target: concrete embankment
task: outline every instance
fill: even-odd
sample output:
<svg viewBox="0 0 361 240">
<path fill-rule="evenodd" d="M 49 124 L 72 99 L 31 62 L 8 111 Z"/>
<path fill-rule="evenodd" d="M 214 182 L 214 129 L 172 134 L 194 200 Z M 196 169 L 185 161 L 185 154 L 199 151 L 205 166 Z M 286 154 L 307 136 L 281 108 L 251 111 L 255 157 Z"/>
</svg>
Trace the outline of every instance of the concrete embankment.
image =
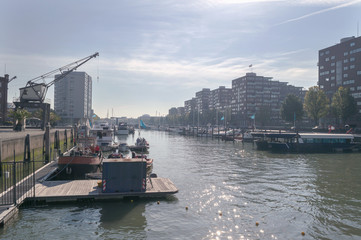
<svg viewBox="0 0 361 240">
<path fill-rule="evenodd" d="M 30 149 L 35 149 L 42 148 L 44 143 L 44 135 L 45 131 L 40 130 L 36 129 L 28 129 L 24 131 L 20 132 L 16 132 L 11 129 L 0 129 L 0 161 L 7 159 L 14 156 L 14 149 L 15 151 L 15 155 L 23 154 L 24 150 L 25 138 L 28 133 L 30 137 Z M 59 135 L 59 140 L 62 141 L 65 139 L 65 129 L 50 129 L 50 144 L 54 143 L 55 139 L 54 135 L 57 130 Z M 66 129 L 67 133 L 67 137 L 70 138 L 71 134 L 71 129 Z"/>
</svg>

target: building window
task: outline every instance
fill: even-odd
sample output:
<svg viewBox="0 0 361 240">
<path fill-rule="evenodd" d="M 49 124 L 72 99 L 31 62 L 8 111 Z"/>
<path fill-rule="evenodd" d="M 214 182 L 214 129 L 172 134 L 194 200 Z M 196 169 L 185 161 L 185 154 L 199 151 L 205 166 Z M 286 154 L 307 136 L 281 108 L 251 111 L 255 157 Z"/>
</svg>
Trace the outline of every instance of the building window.
<svg viewBox="0 0 361 240">
<path fill-rule="evenodd" d="M 346 66 L 342 69 L 344 70 L 348 70 L 348 67 Z"/>
<path fill-rule="evenodd" d="M 335 63 L 333 62 L 332 61 L 331 66 L 335 66 Z"/>
<path fill-rule="evenodd" d="M 325 60 L 327 63 L 329 60 L 328 56 Z"/>
<path fill-rule="evenodd" d="M 348 74 L 343 74 L 343 77 L 346 78 L 348 77 Z"/>
<path fill-rule="evenodd" d="M 324 66 L 320 66 L 320 70 L 324 69 Z"/>
<path fill-rule="evenodd" d="M 330 51 L 328 49 L 325 53 L 326 55 L 330 53 Z"/>
<path fill-rule="evenodd" d="M 354 87 L 350 87 L 350 91 L 355 91 L 355 88 Z"/>
<path fill-rule="evenodd" d="M 334 60 L 335 58 L 335 56 L 331 56 L 331 60 Z"/>
<path fill-rule="evenodd" d="M 361 93 L 352 93 L 351 95 L 355 98 L 361 98 Z"/>
<path fill-rule="evenodd" d="M 353 80 L 346 80 L 348 81 L 344 81 L 343 84 L 343 85 L 347 85 L 352 84 L 356 81 Z"/>
<path fill-rule="evenodd" d="M 344 56 L 347 56 L 348 54 L 348 52 L 344 52 Z"/>
<path fill-rule="evenodd" d="M 352 57 L 350 58 L 350 62 L 352 62 L 356 60 L 354 59 L 356 58 Z"/>
<path fill-rule="evenodd" d="M 348 59 L 344 59 L 343 63 L 344 61 L 344 63 L 348 63 Z"/>
<path fill-rule="evenodd" d="M 352 47 L 356 45 L 354 44 L 356 43 L 352 42 L 350 43 L 350 47 Z"/>
<path fill-rule="evenodd" d="M 324 52 L 320 52 L 320 56 L 323 56 L 324 54 Z"/>
<path fill-rule="evenodd" d="M 333 69 L 332 68 L 331 73 L 334 73 L 336 71 Z"/>
<path fill-rule="evenodd" d="M 350 69 L 354 69 L 355 67 L 355 65 L 351 65 L 350 68 Z"/>
<path fill-rule="evenodd" d="M 361 51 L 361 48 L 357 48 L 359 49 L 355 49 L 351 51 L 350 50 L 350 54 L 353 54 Z"/>
<path fill-rule="evenodd" d="M 361 71 L 357 71 L 357 75 L 361 75 Z"/>
</svg>

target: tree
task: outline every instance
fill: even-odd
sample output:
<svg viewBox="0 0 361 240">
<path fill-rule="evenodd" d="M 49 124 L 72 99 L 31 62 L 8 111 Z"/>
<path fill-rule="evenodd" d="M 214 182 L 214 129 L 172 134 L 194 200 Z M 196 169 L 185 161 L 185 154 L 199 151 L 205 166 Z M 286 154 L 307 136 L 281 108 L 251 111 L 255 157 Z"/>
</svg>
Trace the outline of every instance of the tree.
<svg viewBox="0 0 361 240">
<path fill-rule="evenodd" d="M 55 126 L 57 122 L 59 122 L 61 120 L 60 116 L 55 113 L 55 111 L 51 109 L 50 112 L 50 119 L 49 119 L 51 126 Z M 43 122 L 43 110 L 41 109 L 39 109 L 34 112 L 33 112 L 32 116 L 36 118 L 41 119 Z"/>
<path fill-rule="evenodd" d="M 342 121 L 342 123 L 344 123 L 351 117 L 356 113 L 357 109 L 356 102 L 350 92 L 348 88 L 340 87 L 339 88 L 334 94 L 332 98 L 332 101 L 331 106 L 335 115 L 336 115 L 337 119 Z"/>
<path fill-rule="evenodd" d="M 60 116 L 57 115 L 54 110 L 51 110 L 50 113 L 50 122 L 51 126 L 57 125 L 55 124 L 61 120 Z"/>
<path fill-rule="evenodd" d="M 303 110 L 303 105 L 300 99 L 294 95 L 291 94 L 287 96 L 281 107 L 281 116 L 283 120 L 290 122 L 294 122 L 295 120 L 299 121 L 297 120 L 301 119 L 304 113 Z"/>
<path fill-rule="evenodd" d="M 12 118 L 13 118 L 14 129 L 17 130 L 23 130 L 24 126 L 24 121 L 26 118 L 31 116 L 31 115 L 27 110 L 19 108 L 15 109 L 17 110 L 10 110 L 10 111 L 8 116 Z"/>
<path fill-rule="evenodd" d="M 316 127 L 319 123 L 319 119 L 326 115 L 328 112 L 329 108 L 328 106 L 329 102 L 327 97 L 323 91 L 317 86 L 313 86 L 312 88 L 311 86 L 305 96 L 304 103 L 304 109 L 307 114 L 310 118 L 314 120 Z"/>
</svg>

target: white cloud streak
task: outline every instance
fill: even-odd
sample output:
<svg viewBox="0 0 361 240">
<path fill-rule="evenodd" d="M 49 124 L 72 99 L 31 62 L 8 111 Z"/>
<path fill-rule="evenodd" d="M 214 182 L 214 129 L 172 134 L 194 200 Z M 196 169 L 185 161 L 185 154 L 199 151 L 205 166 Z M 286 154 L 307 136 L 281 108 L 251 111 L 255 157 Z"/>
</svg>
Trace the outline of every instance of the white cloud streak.
<svg viewBox="0 0 361 240">
<path fill-rule="evenodd" d="M 347 2 L 341 1 L 345 3 L 343 3 L 332 7 L 327 8 L 317 11 L 311 13 L 295 18 L 290 19 L 285 21 L 278 24 L 276 24 L 276 26 L 286 24 L 288 23 L 298 21 L 307 18 L 317 15 L 327 12 L 335 10 L 357 4 L 361 2 L 361 0 L 354 0 L 356 1 Z M 319 3 L 329 3 L 330 1 L 320 1 Z M 310 1 L 305 1 L 305 5 L 307 3 L 310 3 Z M 338 1 L 332 1 L 330 2 L 340 2 Z M 317 1 L 316 2 L 317 4 Z"/>
</svg>

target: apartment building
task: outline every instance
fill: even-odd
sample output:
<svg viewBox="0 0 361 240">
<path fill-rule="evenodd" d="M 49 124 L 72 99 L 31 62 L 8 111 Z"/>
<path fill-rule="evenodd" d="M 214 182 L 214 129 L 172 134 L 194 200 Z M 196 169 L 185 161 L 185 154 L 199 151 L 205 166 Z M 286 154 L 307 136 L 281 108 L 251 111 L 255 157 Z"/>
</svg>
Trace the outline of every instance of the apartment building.
<svg viewBox="0 0 361 240">
<path fill-rule="evenodd" d="M 257 76 L 256 73 L 246 73 L 245 76 L 232 80 L 232 99 L 231 103 L 232 113 L 232 118 L 236 120 L 242 127 L 248 127 L 254 118 L 263 111 L 269 110 L 270 124 L 279 124 L 281 120 L 280 111 L 283 102 L 287 95 L 292 94 L 297 95 L 303 102 L 305 91 L 304 92 L 301 87 L 295 87 L 285 82 L 274 81 L 272 77 Z"/>
<path fill-rule="evenodd" d="M 230 107 L 230 105 L 232 98 L 232 90 L 231 88 L 227 88 L 224 86 L 220 86 L 219 88 L 212 90 L 210 96 L 210 100 L 209 109 L 213 110 L 214 109 L 221 111 L 225 110 L 225 109 Z"/>
<path fill-rule="evenodd" d="M 318 85 L 326 94 L 331 101 L 333 95 L 340 86 L 348 88 L 355 99 L 357 103 L 357 110 L 359 117 L 361 114 L 361 37 L 348 37 L 340 40 L 338 44 L 319 50 L 318 63 Z"/>
<path fill-rule="evenodd" d="M 211 92 L 209 88 L 203 88 L 201 91 L 197 92 L 196 93 L 196 107 L 197 111 L 201 114 L 209 109 L 210 100 Z"/>
<path fill-rule="evenodd" d="M 83 72 L 72 72 L 65 77 L 54 84 L 54 109 L 57 114 L 61 117 L 62 121 L 68 123 L 72 124 L 76 123 L 80 120 L 89 119 L 92 117 L 92 79 L 87 73 Z"/>
</svg>

